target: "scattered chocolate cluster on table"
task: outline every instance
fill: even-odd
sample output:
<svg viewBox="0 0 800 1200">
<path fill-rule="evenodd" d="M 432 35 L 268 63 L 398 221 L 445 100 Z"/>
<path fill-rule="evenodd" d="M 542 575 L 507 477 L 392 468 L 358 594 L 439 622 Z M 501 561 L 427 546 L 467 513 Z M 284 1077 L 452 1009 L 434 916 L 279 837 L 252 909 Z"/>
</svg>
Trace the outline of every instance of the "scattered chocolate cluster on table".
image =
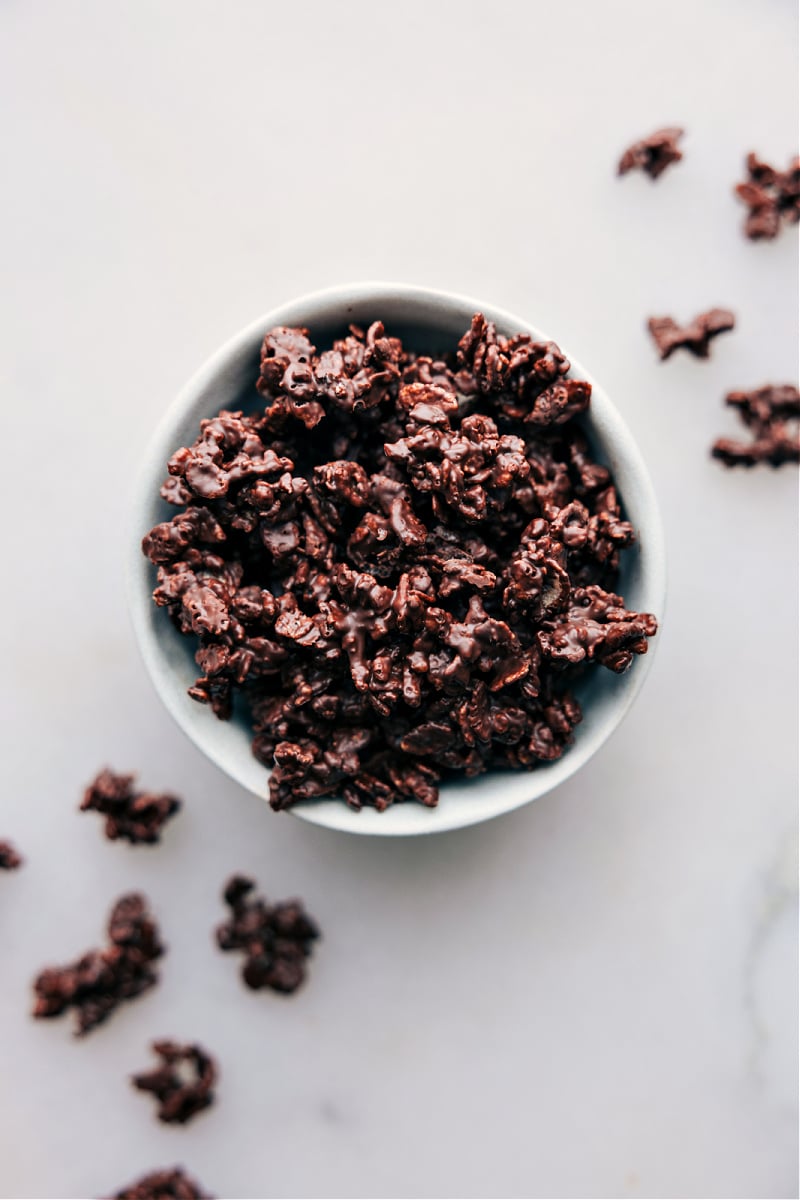
<svg viewBox="0 0 800 1200">
<path fill-rule="evenodd" d="M 7 841 L 0 841 L 0 869 L 5 870 L 14 870 L 20 867 L 24 861 L 11 842 Z"/>
<path fill-rule="evenodd" d="M 727 438 L 719 438 L 712 447 L 712 455 L 729 467 L 737 465 L 748 467 L 764 462 L 776 468 L 785 463 L 800 463 L 800 391 L 793 385 L 768 385 L 751 391 L 732 391 L 726 397 L 725 403 L 736 410 L 751 435 L 749 443 Z"/>
<path fill-rule="evenodd" d="M 684 129 L 675 127 L 668 127 L 658 130 L 649 136 L 634 143 L 623 153 L 618 165 L 618 174 L 622 175 L 634 169 L 642 169 L 654 180 L 659 177 L 668 166 L 681 160 L 683 155 L 677 143 L 684 134 Z"/>
<path fill-rule="evenodd" d="M 305 978 L 306 960 L 311 954 L 313 943 L 319 936 L 319 929 L 297 900 L 270 905 L 263 898 L 251 895 L 255 886 L 254 881 L 242 876 L 233 876 L 225 888 L 222 896 L 232 912 L 230 918 L 219 926 L 216 933 L 218 944 L 223 951 L 243 950 L 247 956 L 242 971 L 242 979 L 249 988 L 256 990 L 267 987 L 281 993 L 290 994 L 297 990 Z"/>
<path fill-rule="evenodd" d="M 163 952 L 156 923 L 149 912 L 143 896 L 133 893 L 120 898 L 112 909 L 108 925 L 109 946 L 102 950 L 89 951 L 73 963 L 59 968 L 48 968 L 41 972 L 34 984 L 36 998 L 33 1015 L 38 1018 L 56 1017 L 72 1006 L 76 1014 L 76 1036 L 82 1036 L 106 1020 L 123 1001 L 137 997 L 154 985 L 158 978 L 152 964 Z"/>
<path fill-rule="evenodd" d="M 204 1192 L 198 1184 L 187 1176 L 181 1167 L 154 1171 L 115 1193 L 109 1200 L 214 1200 L 209 1194 Z"/>
<path fill-rule="evenodd" d="M 685 326 L 680 326 L 670 317 L 653 317 L 648 320 L 648 328 L 659 352 L 661 360 L 667 360 L 676 349 L 683 348 L 698 358 L 709 358 L 711 340 L 720 334 L 733 329 L 735 325 L 735 315 L 728 310 L 714 308 L 697 316 Z"/>
<path fill-rule="evenodd" d="M 134 774 L 117 774 L 105 768 L 87 788 L 80 807 L 82 811 L 92 810 L 105 814 L 105 835 L 110 840 L 125 839 L 134 844 L 152 844 L 158 842 L 164 825 L 180 808 L 180 802 L 175 796 L 133 791 Z"/>
<path fill-rule="evenodd" d="M 800 157 L 795 157 L 785 172 L 780 172 L 759 158 L 753 152 L 747 156 L 746 164 L 748 179 L 735 187 L 736 193 L 749 209 L 744 228 L 745 235 L 753 240 L 774 239 L 779 233 L 782 223 L 797 223 L 800 219 Z"/>
<path fill-rule="evenodd" d="M 268 406 L 252 415 L 227 411 L 202 422 L 197 442 L 173 454 L 162 495 L 183 510 L 146 534 L 142 549 L 159 570 L 154 602 L 166 608 L 180 632 L 200 641 L 195 657 L 202 673 L 189 693 L 226 719 L 238 694 L 250 710 L 256 758 L 273 768 L 270 786 L 272 807 L 339 793 L 354 808 L 411 799 L 435 806 L 440 779 L 450 771 L 473 776 L 493 766 L 527 769 L 561 756 L 582 713 L 569 685 L 588 664 L 624 672 L 657 629 L 655 616 L 628 611 L 615 589 L 621 552 L 635 541 L 608 469 L 595 461 L 577 417 L 590 406 L 591 384 L 567 377 L 569 364 L 557 345 L 520 334 L 506 339 L 478 313 L 454 354 L 438 359 L 409 351 L 377 321 L 365 331 L 356 327 L 319 354 L 305 329 L 277 327 L 264 336 L 258 387 Z"/>
<path fill-rule="evenodd" d="M 162 1122 L 183 1124 L 213 1103 L 217 1072 L 214 1059 L 198 1044 L 179 1044 L 169 1040 L 153 1042 L 153 1051 L 162 1060 L 160 1066 L 148 1072 L 140 1073 L 132 1077 L 132 1083 L 137 1089 L 151 1093 L 160 1103 L 156 1114 Z"/>
</svg>

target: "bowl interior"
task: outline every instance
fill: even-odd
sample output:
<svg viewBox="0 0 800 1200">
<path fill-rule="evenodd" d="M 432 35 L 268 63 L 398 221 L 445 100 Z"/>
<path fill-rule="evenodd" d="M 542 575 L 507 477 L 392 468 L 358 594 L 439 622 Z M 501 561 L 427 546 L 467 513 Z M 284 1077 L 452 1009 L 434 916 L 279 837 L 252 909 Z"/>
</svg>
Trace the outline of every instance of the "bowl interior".
<svg viewBox="0 0 800 1200">
<path fill-rule="evenodd" d="M 210 709 L 191 700 L 186 693 L 197 676 L 193 639 L 180 636 L 165 613 L 151 602 L 156 570 L 141 554 L 141 537 L 155 524 L 174 515 L 177 510 L 159 498 L 168 458 L 178 447 L 195 441 L 200 420 L 225 408 L 251 411 L 264 405 L 255 388 L 263 333 L 276 324 L 308 326 L 316 346 L 326 346 L 352 322 L 363 325 L 378 319 L 413 348 L 431 353 L 452 349 L 476 310 L 483 311 L 505 335 L 525 330 L 542 341 L 548 336 L 515 316 L 464 298 L 395 285 L 360 285 L 306 297 L 265 315 L 224 346 L 192 379 L 165 416 L 150 447 L 138 487 L 129 568 L 129 590 L 133 621 L 146 663 L 161 698 L 182 729 L 228 775 L 255 794 L 266 797 L 269 771 L 250 754 L 251 733 L 244 714 L 237 712 L 229 723 L 217 720 Z M 441 831 L 479 822 L 533 800 L 574 774 L 605 741 L 633 702 L 652 660 L 653 645 L 647 655 L 638 657 L 622 677 L 598 668 L 574 688 L 585 713 L 574 744 L 561 759 L 530 772 L 491 772 L 477 779 L 445 782 L 436 810 L 409 803 L 394 806 L 382 814 L 370 809 L 355 814 L 340 800 L 309 801 L 290 810 L 300 817 L 331 828 L 366 834 L 403 835 Z M 597 457 L 611 468 L 628 517 L 637 531 L 637 545 L 623 556 L 620 590 L 630 608 L 662 614 L 664 587 L 664 556 L 659 514 L 648 475 L 628 429 L 603 391 L 593 381 L 593 398 L 586 428 Z M 591 378 L 571 359 L 573 377 Z"/>
</svg>

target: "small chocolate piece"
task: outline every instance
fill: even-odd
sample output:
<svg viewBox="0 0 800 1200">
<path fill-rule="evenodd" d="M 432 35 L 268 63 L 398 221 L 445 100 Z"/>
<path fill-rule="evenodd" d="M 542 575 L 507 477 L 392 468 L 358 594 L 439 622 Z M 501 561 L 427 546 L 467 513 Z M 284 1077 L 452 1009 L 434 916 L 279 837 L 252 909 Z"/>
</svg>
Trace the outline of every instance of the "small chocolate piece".
<svg viewBox="0 0 800 1200">
<path fill-rule="evenodd" d="M 752 240 L 771 240 L 777 236 L 783 223 L 797 223 L 800 219 L 800 157 L 795 157 L 785 172 L 780 172 L 759 158 L 752 152 L 746 158 L 747 180 L 735 186 L 735 193 L 750 209 L 744 225 L 745 235 Z"/>
<path fill-rule="evenodd" d="M 748 467 L 763 462 L 775 467 L 788 463 L 800 463 L 800 391 L 793 385 L 767 385 L 749 392 L 735 391 L 728 393 L 725 403 L 736 410 L 753 437 L 749 443 L 726 438 L 717 439 L 712 448 L 712 455 L 729 467 L 738 465 Z"/>
<path fill-rule="evenodd" d="M 217 928 L 216 935 L 218 944 L 223 951 L 244 950 L 247 957 L 241 971 L 243 980 L 249 988 L 256 990 L 266 987 L 284 994 L 294 993 L 304 980 L 306 971 L 305 961 L 311 954 L 313 941 L 319 937 L 319 930 L 297 899 L 270 905 L 261 897 L 250 895 L 255 886 L 254 881 L 242 876 L 233 876 L 223 891 L 223 898 L 231 910 L 231 917 Z"/>
<path fill-rule="evenodd" d="M 201 1189 L 200 1185 L 187 1176 L 181 1167 L 154 1171 L 115 1193 L 109 1200 L 213 1200 L 212 1196 Z"/>
<path fill-rule="evenodd" d="M 7 870 L 16 870 L 24 861 L 10 841 L 0 841 L 0 869 Z"/>
<path fill-rule="evenodd" d="M 492 768 L 531 769 L 568 750 L 582 712 L 570 689 L 581 674 L 602 667 L 617 671 L 646 649 L 656 621 L 645 614 L 589 619 L 600 625 L 636 622 L 618 653 L 609 648 L 621 631 L 602 633 L 604 650 L 571 658 L 558 652 L 571 619 L 577 641 L 591 629 L 577 592 L 593 586 L 615 595 L 621 555 L 635 541 L 608 468 L 593 460 L 582 422 L 591 402 L 591 383 L 569 377 L 570 363 L 556 344 L 521 333 L 505 337 L 479 312 L 459 342 L 439 358 L 416 354 L 374 321 L 366 330 L 354 326 L 319 352 L 304 328 L 274 328 L 265 333 L 257 389 L 268 405 L 252 413 L 224 411 L 201 423 L 197 440 L 172 455 L 162 496 L 180 510 L 144 536 L 143 551 L 158 569 L 154 598 L 182 634 L 195 640 L 199 676 L 188 694 L 226 720 L 238 699 L 253 726 L 253 754 L 271 769 L 270 802 L 276 811 L 323 796 L 340 796 L 352 809 L 410 801 L 436 806 L 440 781 L 450 775 L 473 776 Z"/>
<path fill-rule="evenodd" d="M 163 1064 L 156 1069 L 132 1076 L 132 1083 L 137 1089 L 151 1093 L 159 1100 L 158 1117 L 162 1122 L 183 1124 L 213 1103 L 217 1070 L 213 1058 L 198 1044 L 180 1044 L 167 1040 L 153 1042 L 152 1048 Z"/>
<path fill-rule="evenodd" d="M 597 586 L 576 589 L 572 596 L 570 608 L 562 620 L 555 620 L 539 632 L 538 638 L 543 654 L 555 661 L 579 663 L 585 660 L 601 662 L 611 670 L 619 673 L 628 669 L 635 653 L 642 653 L 642 648 L 656 631 L 655 620 L 651 615 L 626 611 L 621 596 L 607 593 Z"/>
<path fill-rule="evenodd" d="M 91 950 L 74 962 L 61 967 L 44 969 L 34 981 L 35 1001 L 33 1016 L 39 1018 L 56 1017 L 72 1006 L 76 1014 L 76 1036 L 82 1036 L 106 1020 L 123 1001 L 137 997 L 154 985 L 159 980 L 152 964 L 164 951 L 155 922 L 148 910 L 146 900 L 140 894 L 132 893 L 119 898 L 112 910 L 108 924 L 109 946 L 102 950 Z"/>
<path fill-rule="evenodd" d="M 145 792 L 135 792 L 133 788 L 134 775 L 117 774 L 105 768 L 87 788 L 80 807 L 81 811 L 93 810 L 106 815 L 105 834 L 109 840 L 124 839 L 134 844 L 152 844 L 158 842 L 164 825 L 181 807 L 180 800 L 169 794 L 153 794 Z"/>
<path fill-rule="evenodd" d="M 634 143 L 623 153 L 618 165 L 618 174 L 622 175 L 634 169 L 642 169 L 655 181 L 668 166 L 681 160 L 683 155 L 677 144 L 679 140 L 684 134 L 684 129 L 676 127 L 668 127 L 658 130 L 649 136 Z"/>
<path fill-rule="evenodd" d="M 735 315 L 727 310 L 715 308 L 696 316 L 689 324 L 681 327 L 670 317 L 656 317 L 648 319 L 648 328 L 657 347 L 662 360 L 666 360 L 676 349 L 685 348 L 696 357 L 703 358 L 709 357 L 710 341 L 720 334 L 733 329 L 735 325 Z"/>
</svg>

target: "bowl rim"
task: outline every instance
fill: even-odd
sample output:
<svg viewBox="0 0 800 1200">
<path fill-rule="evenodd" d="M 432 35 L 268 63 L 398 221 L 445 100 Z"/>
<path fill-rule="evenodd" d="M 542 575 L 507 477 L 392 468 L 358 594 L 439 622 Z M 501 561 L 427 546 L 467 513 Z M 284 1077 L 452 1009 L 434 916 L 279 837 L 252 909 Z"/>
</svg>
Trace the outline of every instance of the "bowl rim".
<svg viewBox="0 0 800 1200">
<path fill-rule="evenodd" d="M 548 334 L 512 312 L 459 293 L 397 282 L 367 281 L 334 286 L 308 293 L 267 311 L 231 336 L 195 371 L 164 412 L 149 441 L 135 479 L 125 571 L 128 606 L 136 640 L 147 671 L 161 701 L 186 736 L 227 776 L 266 802 L 268 769 L 259 765 L 264 784 L 260 790 L 209 735 L 214 727 L 210 722 L 199 729 L 182 682 L 178 688 L 153 626 L 152 567 L 142 553 L 143 515 L 163 481 L 166 461 L 180 443 L 175 432 L 210 384 L 246 349 L 260 342 L 266 330 L 277 324 L 332 323 L 338 310 L 354 304 L 407 303 L 421 307 L 480 311 L 501 329 L 530 333 L 537 340 L 553 340 Z M 482 781 L 503 780 L 495 801 L 481 805 L 457 796 L 450 805 L 430 809 L 411 803 L 392 806 L 382 814 L 371 808 L 355 813 L 341 799 L 313 801 L 292 807 L 289 812 L 305 821 L 322 827 L 369 836 L 410 836 L 447 831 L 484 822 L 528 804 L 563 783 L 584 766 L 619 727 L 637 697 L 654 660 L 661 633 L 622 677 L 605 729 L 580 739 L 560 759 L 529 772 L 488 772 L 478 780 L 448 785 L 461 787 Z M 618 409 L 581 363 L 561 346 L 571 365 L 570 374 L 592 383 L 592 406 L 589 413 L 589 426 L 603 424 L 605 440 L 612 437 L 618 464 L 635 484 L 641 569 L 640 588 L 647 595 L 645 610 L 656 612 L 662 630 L 666 592 L 666 566 L 663 524 L 650 475 L 636 443 Z"/>
</svg>

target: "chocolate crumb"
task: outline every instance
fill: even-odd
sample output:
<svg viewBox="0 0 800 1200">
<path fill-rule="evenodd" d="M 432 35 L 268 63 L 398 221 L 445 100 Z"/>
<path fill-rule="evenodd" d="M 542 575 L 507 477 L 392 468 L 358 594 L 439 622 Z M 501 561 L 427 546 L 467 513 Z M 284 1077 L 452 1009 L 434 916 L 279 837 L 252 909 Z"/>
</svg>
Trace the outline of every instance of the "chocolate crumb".
<svg viewBox="0 0 800 1200">
<path fill-rule="evenodd" d="M 757 157 L 754 153 L 749 153 L 746 160 L 747 180 L 735 186 L 736 195 L 747 205 L 749 210 L 744 226 L 745 235 L 752 240 L 771 240 L 777 236 L 783 223 L 797 223 L 800 219 L 800 157 L 794 157 L 785 173 L 779 171 Z"/>
<path fill-rule="evenodd" d="M 656 317 L 648 319 L 648 328 L 660 354 L 661 360 L 666 360 L 676 349 L 684 348 L 696 357 L 703 358 L 709 357 L 710 341 L 719 334 L 732 330 L 735 325 L 735 315 L 731 312 L 717 307 L 699 315 L 682 328 L 670 317 Z"/>
<path fill-rule="evenodd" d="M 582 420 L 591 403 L 591 384 L 569 377 L 570 365 L 557 344 L 520 333 L 506 338 L 478 312 L 458 344 L 440 357 L 416 354 L 376 321 L 366 329 L 354 326 L 319 352 L 306 328 L 267 330 L 256 387 L 268 404 L 252 413 L 224 411 L 201 422 L 197 440 L 172 454 L 162 495 L 180 511 L 147 533 L 142 549 L 157 569 L 154 603 L 164 608 L 180 633 L 195 640 L 199 675 L 188 694 L 226 720 L 239 699 L 253 729 L 253 754 L 271 769 L 270 803 L 277 811 L 318 797 L 339 796 L 353 809 L 411 800 L 433 808 L 443 777 L 477 775 L 491 768 L 530 769 L 560 757 L 571 744 L 582 714 L 571 688 L 583 673 L 601 666 L 615 671 L 645 651 L 656 625 L 653 616 L 627 613 L 622 601 L 584 601 L 587 587 L 615 598 L 621 557 L 635 539 L 608 468 L 594 460 Z M 632 654 L 604 650 L 622 637 Z"/>
<path fill-rule="evenodd" d="M 133 892 L 122 897 L 114 905 L 108 923 L 109 946 L 102 950 L 91 950 L 71 964 L 42 971 L 34 982 L 35 1000 L 33 1016 L 39 1018 L 57 1017 L 72 1006 L 76 1015 L 76 1036 L 82 1036 L 107 1019 L 123 1001 L 135 998 L 153 986 L 159 980 L 152 964 L 164 951 L 156 924 L 148 910 L 145 898 Z"/>
<path fill-rule="evenodd" d="M 10 841 L 0 841 L 0 869 L 7 870 L 14 870 L 19 868 L 22 864 L 24 860 Z"/>
<path fill-rule="evenodd" d="M 734 391 L 727 394 L 725 403 L 736 410 L 741 420 L 752 436 L 749 442 L 720 437 L 712 446 L 712 455 L 728 466 L 741 466 L 750 467 L 763 462 L 775 467 L 788 463 L 800 463 L 800 393 L 794 385 L 767 385 L 751 391 Z"/>
<path fill-rule="evenodd" d="M 181 1167 L 154 1171 L 115 1193 L 109 1200 L 213 1200 L 212 1196 L 201 1189 L 200 1185 L 187 1176 Z"/>
<path fill-rule="evenodd" d="M 231 908 L 231 917 L 217 928 L 216 935 L 218 944 L 223 951 L 244 950 L 246 957 L 241 974 L 246 985 L 254 991 L 265 987 L 284 994 L 294 993 L 304 980 L 306 972 L 305 960 L 311 955 L 313 941 L 319 937 L 319 930 L 297 899 L 271 905 L 261 897 L 250 895 L 256 884 L 244 876 L 233 876 L 223 891 L 224 902 Z"/>
<path fill-rule="evenodd" d="M 181 1044 L 168 1040 L 153 1042 L 152 1049 L 162 1061 L 160 1066 L 148 1072 L 132 1076 L 132 1083 L 137 1089 L 152 1093 L 160 1103 L 156 1114 L 162 1122 L 183 1124 L 213 1103 L 217 1070 L 213 1058 L 198 1044 Z"/>
<path fill-rule="evenodd" d="M 153 794 L 146 792 L 135 792 L 133 786 L 134 774 L 117 774 L 105 768 L 87 788 L 80 806 L 81 811 L 93 810 L 105 814 L 105 835 L 109 840 L 124 839 L 134 844 L 151 844 L 159 842 L 163 826 L 181 807 L 180 800 L 169 794 Z"/>
<path fill-rule="evenodd" d="M 634 143 L 623 153 L 618 165 L 618 174 L 622 175 L 634 169 L 644 170 L 653 180 L 657 179 L 670 164 L 680 161 L 683 155 L 677 144 L 679 140 L 684 134 L 684 129 L 676 127 L 669 127 L 658 130 L 649 136 Z"/>
</svg>

